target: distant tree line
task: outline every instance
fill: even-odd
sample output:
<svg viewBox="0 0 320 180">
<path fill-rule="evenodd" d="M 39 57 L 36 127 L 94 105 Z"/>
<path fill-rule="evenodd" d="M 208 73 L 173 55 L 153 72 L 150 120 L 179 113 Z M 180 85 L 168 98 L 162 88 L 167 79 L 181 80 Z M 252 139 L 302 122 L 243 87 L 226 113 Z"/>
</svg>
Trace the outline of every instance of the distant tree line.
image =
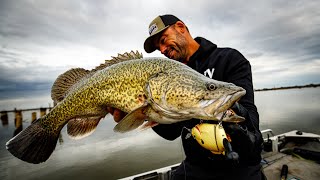
<svg viewBox="0 0 320 180">
<path fill-rule="evenodd" d="M 301 85 L 291 86 L 281 87 L 267 88 L 259 89 L 255 89 L 255 91 L 262 91 L 277 90 L 289 89 L 300 88 L 298 89 L 303 88 L 307 88 L 314 87 L 312 88 L 319 87 L 320 85 L 320 84 L 310 84 L 306 85 Z"/>
</svg>

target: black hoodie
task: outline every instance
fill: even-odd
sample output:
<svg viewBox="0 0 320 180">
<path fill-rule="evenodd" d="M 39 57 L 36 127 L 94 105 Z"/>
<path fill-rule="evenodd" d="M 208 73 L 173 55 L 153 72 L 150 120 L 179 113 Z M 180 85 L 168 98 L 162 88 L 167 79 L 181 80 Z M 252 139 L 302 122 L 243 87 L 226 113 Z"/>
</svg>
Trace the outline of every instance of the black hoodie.
<svg viewBox="0 0 320 180">
<path fill-rule="evenodd" d="M 162 137 L 169 140 L 173 140 L 181 135 L 181 137 L 187 161 L 194 164 L 199 164 L 199 166 L 214 167 L 218 166 L 222 168 L 224 167 L 256 165 L 260 163 L 261 159 L 261 144 L 262 140 L 260 131 L 259 130 L 259 115 L 256 107 L 254 104 L 254 95 L 253 91 L 251 67 L 249 62 L 241 53 L 234 49 L 230 48 L 219 48 L 211 42 L 201 37 L 194 38 L 200 45 L 199 49 L 191 56 L 187 64 L 189 66 L 204 75 L 213 79 L 232 83 L 245 89 L 246 90 L 246 94 L 239 102 L 241 108 L 244 113 L 246 120 L 241 125 L 254 134 L 256 140 L 255 147 L 250 147 L 246 144 L 246 140 L 242 136 L 228 132 L 228 128 L 225 128 L 226 132 L 231 135 L 233 150 L 239 154 L 239 162 L 238 164 L 225 160 L 225 157 L 221 155 L 215 155 L 208 150 L 199 145 L 197 141 L 188 135 L 190 133 L 186 128 L 190 129 L 201 122 L 197 119 L 195 119 L 176 123 L 167 125 L 163 124 L 153 127 L 153 130 Z M 228 127 L 228 124 L 224 124 L 224 127 Z"/>
</svg>

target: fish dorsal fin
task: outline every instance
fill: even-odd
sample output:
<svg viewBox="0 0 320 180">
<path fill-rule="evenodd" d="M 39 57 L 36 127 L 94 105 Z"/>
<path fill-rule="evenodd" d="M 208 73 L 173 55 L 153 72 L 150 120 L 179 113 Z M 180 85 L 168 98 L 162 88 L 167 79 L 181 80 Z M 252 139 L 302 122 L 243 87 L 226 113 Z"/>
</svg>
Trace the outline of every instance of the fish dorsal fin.
<svg viewBox="0 0 320 180">
<path fill-rule="evenodd" d="M 72 86 L 78 82 L 79 80 L 88 75 L 90 71 L 86 70 L 82 68 L 73 68 L 58 76 L 53 85 L 51 91 L 51 97 L 54 102 L 54 105 L 63 100 L 64 98 L 68 93 Z"/>
<path fill-rule="evenodd" d="M 127 52 L 123 54 L 118 54 L 118 56 L 117 57 L 113 57 L 113 55 L 111 60 L 105 60 L 105 63 L 103 64 L 101 64 L 95 68 L 91 70 L 92 72 L 100 70 L 105 68 L 106 67 L 111 66 L 111 65 L 126 61 L 130 60 L 139 59 L 143 58 L 143 57 L 142 53 L 141 53 L 137 51 L 136 52 L 132 51 L 131 52 Z"/>
<path fill-rule="evenodd" d="M 77 118 L 69 120 L 67 126 L 67 132 L 70 138 L 75 139 L 81 139 L 90 135 L 94 132 L 102 117 L 100 116 L 96 116 L 94 117 L 89 117 Z"/>
<path fill-rule="evenodd" d="M 123 54 L 118 54 L 118 56 L 114 58 L 113 56 L 111 60 L 105 60 L 105 63 L 98 66 L 90 71 L 82 68 L 73 68 L 58 76 L 53 85 L 51 91 L 51 97 L 54 102 L 54 105 L 63 100 L 64 98 L 68 93 L 72 86 L 78 82 L 81 79 L 85 77 L 89 77 L 99 70 L 104 69 L 104 68 L 120 62 L 136 59 L 140 59 L 144 57 L 143 56 L 142 53 L 138 52 L 130 51 L 132 52 L 127 52 Z"/>
</svg>

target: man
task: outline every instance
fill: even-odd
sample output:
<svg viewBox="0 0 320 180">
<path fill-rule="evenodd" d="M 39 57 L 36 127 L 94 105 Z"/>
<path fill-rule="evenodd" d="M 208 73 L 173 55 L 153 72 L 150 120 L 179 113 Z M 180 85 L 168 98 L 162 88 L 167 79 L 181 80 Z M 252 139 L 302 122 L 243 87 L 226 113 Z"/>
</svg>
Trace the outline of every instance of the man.
<svg viewBox="0 0 320 180">
<path fill-rule="evenodd" d="M 227 134 L 229 134 L 232 140 L 231 143 L 233 150 L 239 154 L 239 160 L 231 160 L 222 155 L 216 155 L 199 145 L 195 139 L 189 137 L 190 135 L 186 128 L 190 129 L 201 122 L 197 119 L 167 125 L 163 124 L 153 127 L 153 130 L 162 137 L 169 140 L 173 140 L 181 135 L 186 158 L 174 173 L 173 179 L 231 179 L 256 180 L 264 179 L 260 164 L 261 158 L 260 154 L 261 152 L 262 136 L 259 130 L 259 117 L 256 106 L 254 104 L 254 96 L 252 82 L 252 76 L 250 63 L 246 59 L 241 53 L 234 49 L 228 48 L 218 48 L 216 45 L 205 39 L 200 37 L 193 39 L 186 25 L 179 19 L 172 15 L 163 15 L 155 18 L 149 25 L 149 32 L 150 36 L 144 41 L 144 49 L 148 53 L 158 50 L 167 57 L 181 62 L 186 64 L 197 71 L 213 79 L 232 83 L 242 87 L 246 90 L 246 95 L 237 103 L 231 108 L 239 115 L 245 117 L 245 121 L 238 124 L 223 124 Z M 115 121 L 120 121 L 125 114 L 118 110 L 109 109 L 114 116 Z M 205 123 L 212 123 L 212 121 L 208 121 Z"/>
</svg>

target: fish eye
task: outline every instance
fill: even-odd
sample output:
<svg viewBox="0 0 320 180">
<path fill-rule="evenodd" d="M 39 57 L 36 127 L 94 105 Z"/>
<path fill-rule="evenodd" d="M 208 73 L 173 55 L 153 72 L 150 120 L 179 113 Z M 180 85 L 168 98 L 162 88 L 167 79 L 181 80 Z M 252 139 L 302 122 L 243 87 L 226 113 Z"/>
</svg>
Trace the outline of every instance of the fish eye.
<svg viewBox="0 0 320 180">
<path fill-rule="evenodd" d="M 207 89 L 211 91 L 214 90 L 216 90 L 218 88 L 214 85 L 216 84 L 210 83 L 207 84 Z"/>
</svg>

